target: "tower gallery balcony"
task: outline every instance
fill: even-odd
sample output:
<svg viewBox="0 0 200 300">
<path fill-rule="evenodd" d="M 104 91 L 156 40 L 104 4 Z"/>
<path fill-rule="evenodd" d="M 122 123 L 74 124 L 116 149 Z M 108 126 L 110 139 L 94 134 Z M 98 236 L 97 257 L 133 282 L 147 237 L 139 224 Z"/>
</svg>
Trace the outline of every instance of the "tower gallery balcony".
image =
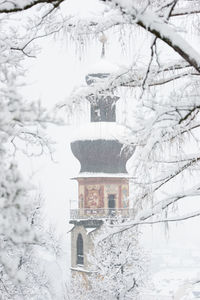
<svg viewBox="0 0 200 300">
<path fill-rule="evenodd" d="M 94 209 L 88 208 L 82 208 L 80 209 L 70 209 L 70 218 L 71 220 L 92 219 L 96 219 L 115 218 L 116 216 L 120 216 L 124 218 L 133 218 L 134 216 L 134 209 L 130 208 L 96 208 L 98 209 L 92 208 Z"/>
</svg>

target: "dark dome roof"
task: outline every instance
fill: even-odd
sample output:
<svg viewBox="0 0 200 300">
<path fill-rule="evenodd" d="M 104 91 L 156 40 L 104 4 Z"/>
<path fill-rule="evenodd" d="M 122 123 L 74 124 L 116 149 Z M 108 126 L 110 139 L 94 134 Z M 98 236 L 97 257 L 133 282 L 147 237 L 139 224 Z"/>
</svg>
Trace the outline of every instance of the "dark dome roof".
<svg viewBox="0 0 200 300">
<path fill-rule="evenodd" d="M 101 139 L 95 140 L 75 141 L 71 143 L 71 148 L 74 155 L 79 160 L 81 164 L 81 168 L 80 172 L 85 172 L 106 173 L 123 173 L 127 174 L 126 165 L 127 160 L 132 156 L 133 152 L 125 151 L 123 148 L 123 144 L 116 140 L 108 140 Z"/>
</svg>

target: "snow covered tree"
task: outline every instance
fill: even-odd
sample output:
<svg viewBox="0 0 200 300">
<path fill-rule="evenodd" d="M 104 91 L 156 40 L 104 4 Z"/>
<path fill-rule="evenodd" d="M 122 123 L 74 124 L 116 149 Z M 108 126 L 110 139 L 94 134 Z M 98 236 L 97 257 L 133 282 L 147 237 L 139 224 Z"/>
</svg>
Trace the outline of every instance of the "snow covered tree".
<svg viewBox="0 0 200 300">
<path fill-rule="evenodd" d="M 112 229 L 119 226 L 119 229 L 123 224 L 122 218 L 117 218 L 110 223 L 109 221 L 103 225 L 100 231 L 94 237 L 94 249 L 89 255 L 88 260 L 90 265 L 89 274 L 85 276 L 79 274 L 74 276 L 72 279 L 70 291 L 70 299 L 131 299 L 138 299 L 140 293 L 148 284 L 147 255 L 139 245 L 138 239 L 140 234 L 134 229 L 127 230 L 119 233 L 112 233 Z M 83 287 L 80 289 L 76 288 L 79 286 Z"/>
<path fill-rule="evenodd" d="M 19 151 L 29 156 L 39 155 L 43 153 L 51 151 L 50 143 L 45 132 L 46 123 L 55 120 L 41 105 L 38 101 L 31 102 L 24 98 L 20 92 L 20 90 L 25 81 L 24 76 L 25 71 L 23 62 L 25 57 L 31 53 L 29 51 L 25 54 L 21 51 L 14 50 L 15 46 L 19 45 L 25 32 L 18 26 L 17 19 L 0 14 L 1 28 L 0 32 L 1 36 L 0 46 L 1 50 L 0 67 L 0 91 L 1 95 L 0 108 L 0 205 L 1 209 L 0 218 L 0 291 L 1 299 L 31 299 L 25 291 L 28 287 L 29 281 L 29 291 L 33 288 L 30 277 L 33 279 L 36 273 L 31 275 L 31 266 L 30 261 L 35 259 L 31 255 L 34 245 L 40 244 L 40 237 L 34 229 L 32 223 L 32 215 L 35 209 L 36 204 L 34 200 L 33 189 L 33 185 L 23 178 L 18 166 L 17 155 Z M 29 261 L 29 267 L 26 267 L 26 261 Z M 28 38 L 29 34 L 27 30 L 26 37 Z M 17 28 L 20 32 L 16 35 Z"/>
<path fill-rule="evenodd" d="M 94 252 L 90 254 L 89 260 L 92 266 L 93 272 L 94 272 L 91 278 L 92 293 L 96 295 L 96 299 L 119 299 L 137 299 L 139 293 L 148 281 L 147 270 L 147 256 L 141 247 L 140 247 L 138 242 L 139 234 L 136 230 L 131 229 L 120 233 L 112 234 L 109 224 L 105 224 L 102 229 L 100 235 L 96 238 Z M 112 226 L 120 226 L 123 222 L 120 220 L 115 220 L 112 224 Z M 108 231 L 110 234 L 109 238 L 107 237 Z M 102 238 L 106 233 L 106 239 Z"/>
<path fill-rule="evenodd" d="M 46 143 L 39 134 L 38 127 L 39 123 L 43 118 L 38 111 L 35 104 L 29 104 L 22 102 L 20 98 L 13 90 L 14 86 L 10 86 L 6 79 L 4 83 L 7 87 L 1 89 L 2 96 L 1 98 L 0 139 L 1 143 L 0 156 L 0 168 L 1 172 L 0 181 L 0 200 L 1 205 L 0 224 L 0 265 L 1 275 L 0 286 L 1 294 L 5 295 L 5 299 L 15 299 L 9 288 L 10 284 L 19 283 L 22 279 L 20 267 L 20 260 L 29 252 L 32 245 L 39 242 L 37 237 L 31 225 L 31 215 L 35 205 L 29 192 L 33 187 L 24 180 L 19 172 L 13 152 L 17 150 L 17 142 L 21 147 L 24 143 L 28 150 L 31 143 L 38 144 L 39 148 L 43 146 L 43 142 Z"/>
</svg>

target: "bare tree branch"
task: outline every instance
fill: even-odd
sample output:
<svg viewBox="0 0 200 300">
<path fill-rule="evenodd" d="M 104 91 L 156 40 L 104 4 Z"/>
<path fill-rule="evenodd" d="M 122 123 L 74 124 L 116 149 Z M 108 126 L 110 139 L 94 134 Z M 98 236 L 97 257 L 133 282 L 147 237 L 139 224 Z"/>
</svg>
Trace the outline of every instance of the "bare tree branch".
<svg viewBox="0 0 200 300">
<path fill-rule="evenodd" d="M 185 7 L 187 8 L 184 8 L 180 9 L 182 8 L 176 9 L 174 10 L 171 15 L 172 17 L 183 16 L 187 16 L 191 15 L 200 14 L 200 9 L 194 9 L 190 7 Z"/>
<path fill-rule="evenodd" d="M 139 225 L 151 225 L 160 223 L 164 223 L 175 222 L 183 221 L 200 216 L 200 211 L 196 211 L 194 212 L 180 216 L 177 216 L 170 218 L 165 219 L 163 218 L 157 220 L 151 221 L 147 221 L 143 222 L 141 221 L 133 223 L 128 229 Z M 129 223 L 128 226 L 130 225 Z"/>
</svg>

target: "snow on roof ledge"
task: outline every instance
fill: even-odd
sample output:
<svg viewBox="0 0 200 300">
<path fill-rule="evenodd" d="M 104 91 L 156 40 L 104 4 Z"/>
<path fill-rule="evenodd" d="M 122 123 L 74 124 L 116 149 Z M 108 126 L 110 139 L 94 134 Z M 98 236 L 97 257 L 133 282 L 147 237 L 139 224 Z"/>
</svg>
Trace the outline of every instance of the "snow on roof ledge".
<svg viewBox="0 0 200 300">
<path fill-rule="evenodd" d="M 105 140 L 116 140 L 125 138 L 130 132 L 129 131 L 125 126 L 117 124 L 116 122 L 93 122 L 89 123 L 83 127 L 76 130 L 72 133 L 72 137 L 71 142 L 89 140 L 100 140 L 98 139 Z"/>
<path fill-rule="evenodd" d="M 84 269 L 85 268 L 79 265 L 76 267 L 71 267 L 70 269 L 73 271 L 77 271 L 87 273 L 91 273 L 91 271 Z"/>
<path fill-rule="evenodd" d="M 106 58 L 101 58 L 100 61 L 99 61 L 95 64 L 91 66 L 88 70 L 88 74 L 99 74 L 99 73 L 103 74 L 107 74 L 114 73 L 119 71 L 119 67 L 117 65 L 113 64 L 105 59 Z"/>
<path fill-rule="evenodd" d="M 96 226 L 95 228 L 93 227 L 91 228 L 86 228 L 87 235 L 91 233 L 96 230 Z"/>
<path fill-rule="evenodd" d="M 71 179 L 86 178 L 100 178 L 98 177 L 105 178 L 130 178 L 130 175 L 127 173 L 102 173 L 86 172 L 81 172 L 83 173 L 78 173 L 80 174 L 76 177 L 75 177 Z"/>
</svg>

